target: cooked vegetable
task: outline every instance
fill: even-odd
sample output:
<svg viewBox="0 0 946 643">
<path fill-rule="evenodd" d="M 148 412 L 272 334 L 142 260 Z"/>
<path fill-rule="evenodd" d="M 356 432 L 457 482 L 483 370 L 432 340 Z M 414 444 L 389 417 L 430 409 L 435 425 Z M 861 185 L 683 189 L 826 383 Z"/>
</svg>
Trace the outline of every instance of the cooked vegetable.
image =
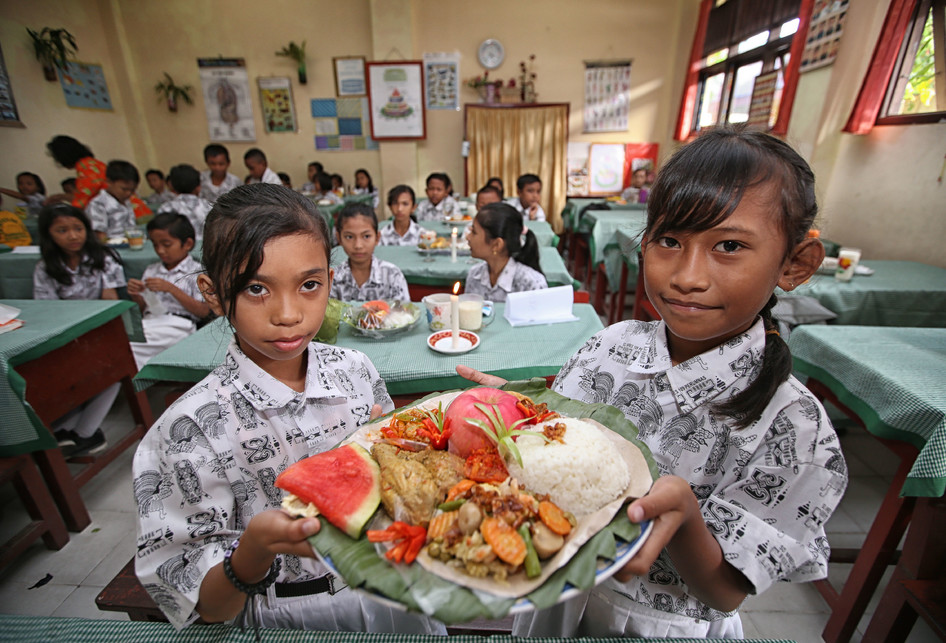
<svg viewBox="0 0 946 643">
<path fill-rule="evenodd" d="M 541 574 L 541 567 L 537 553 L 532 541 L 529 525 L 524 523 L 519 527 L 518 532 L 523 539 L 526 547 L 526 556 L 524 562 L 524 568 L 528 578 L 535 578 Z"/>
<path fill-rule="evenodd" d="M 427 536 L 428 540 L 433 540 L 442 537 L 451 528 L 458 518 L 459 512 L 454 510 L 445 512 L 437 515 L 432 518 L 427 529 Z"/>
<path fill-rule="evenodd" d="M 539 516 L 542 521 L 551 531 L 562 536 L 566 536 L 570 533 L 572 526 L 565 514 L 558 506 L 549 501 L 541 501 L 539 504 Z"/>
<path fill-rule="evenodd" d="M 449 490 L 445 501 L 451 501 L 464 494 L 472 488 L 477 483 L 473 480 L 468 478 L 460 481 Z"/>
<path fill-rule="evenodd" d="M 486 517 L 480 526 L 480 531 L 485 541 L 501 560 L 516 567 L 522 564 L 526 557 L 526 545 L 521 535 L 507 523 L 499 518 Z"/>
<path fill-rule="evenodd" d="M 498 405 L 489 405 L 477 403 L 473 406 L 480 411 L 486 419 L 486 421 L 468 418 L 469 422 L 480 428 L 489 440 L 495 443 L 500 453 L 505 457 L 511 455 L 521 467 L 522 459 L 513 439 L 517 435 L 531 434 L 531 432 L 516 430 L 516 427 L 526 422 L 526 418 L 521 418 L 508 425 Z"/>
<path fill-rule="evenodd" d="M 458 498 L 453 500 L 442 503 L 437 508 L 445 512 L 450 512 L 459 509 L 467 500 L 463 498 Z"/>
<path fill-rule="evenodd" d="M 559 551 L 564 546 L 564 537 L 553 532 L 540 521 L 538 521 L 532 524 L 532 543 L 539 558 L 544 560 L 550 557 Z"/>
<path fill-rule="evenodd" d="M 368 530 L 366 534 L 369 542 L 395 542 L 394 546 L 386 552 L 385 557 L 396 563 L 412 563 L 427 540 L 427 530 L 420 526 L 414 526 L 397 520 L 384 530 Z"/>
<path fill-rule="evenodd" d="M 483 518 L 483 513 L 477 504 L 473 502 L 467 502 L 460 507 L 458 511 L 458 527 L 465 536 L 473 533 L 479 528 Z"/>
</svg>

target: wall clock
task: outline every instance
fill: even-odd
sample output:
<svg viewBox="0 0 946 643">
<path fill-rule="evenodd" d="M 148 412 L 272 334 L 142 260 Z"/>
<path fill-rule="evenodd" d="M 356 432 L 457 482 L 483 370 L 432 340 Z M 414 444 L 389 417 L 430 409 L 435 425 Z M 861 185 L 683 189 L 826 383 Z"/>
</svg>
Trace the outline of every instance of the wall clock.
<svg viewBox="0 0 946 643">
<path fill-rule="evenodd" d="M 492 39 L 486 39 L 480 45 L 478 51 L 478 59 L 481 65 L 487 69 L 494 69 L 500 66 L 504 59 L 504 49 L 502 45 L 498 40 Z"/>
</svg>

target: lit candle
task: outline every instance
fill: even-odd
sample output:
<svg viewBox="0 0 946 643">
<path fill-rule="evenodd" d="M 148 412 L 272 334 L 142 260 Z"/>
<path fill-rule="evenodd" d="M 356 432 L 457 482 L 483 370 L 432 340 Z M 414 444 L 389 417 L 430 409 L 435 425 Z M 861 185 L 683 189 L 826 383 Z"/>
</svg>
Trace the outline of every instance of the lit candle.
<svg viewBox="0 0 946 643">
<path fill-rule="evenodd" d="M 453 293 L 451 296 L 451 324 L 452 342 L 451 344 L 453 349 L 458 349 L 460 345 L 459 326 L 459 304 L 458 293 L 460 285 L 460 282 L 456 282 L 453 288 Z"/>
<path fill-rule="evenodd" d="M 451 234 L 451 261 L 455 264 L 457 261 L 457 243 L 458 231 L 457 227 L 453 227 Z"/>
</svg>

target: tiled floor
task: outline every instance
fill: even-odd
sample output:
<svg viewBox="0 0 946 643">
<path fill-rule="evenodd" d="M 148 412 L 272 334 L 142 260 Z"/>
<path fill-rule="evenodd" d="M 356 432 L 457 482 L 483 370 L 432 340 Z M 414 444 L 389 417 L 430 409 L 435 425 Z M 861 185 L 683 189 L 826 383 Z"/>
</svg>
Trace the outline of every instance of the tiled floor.
<svg viewBox="0 0 946 643">
<path fill-rule="evenodd" d="M 0 575 L 0 611 L 14 614 L 124 619 L 124 614 L 99 611 L 93 602 L 97 594 L 132 556 L 135 550 L 135 506 L 131 488 L 131 452 L 126 452 L 81 490 L 94 522 L 82 532 L 71 534 L 70 542 L 59 552 L 48 551 L 39 542 Z M 841 438 L 851 475 L 847 493 L 838 510 L 827 525 L 829 539 L 835 547 L 860 547 L 894 470 L 896 461 L 881 445 L 859 430 L 850 428 Z M 809 584 L 780 584 L 759 596 L 748 599 L 741 610 L 746 636 L 750 638 L 787 638 L 802 643 L 817 643 L 828 616 L 828 609 L 815 588 Z M 12 491 L 10 484 L 0 490 L 0 541 L 24 524 L 26 515 Z M 126 407 L 117 403 L 104 426 L 107 434 L 131 420 Z M 924 623 L 918 622 L 909 639 L 913 643 L 938 640 Z M 831 580 L 839 587 L 849 572 L 850 565 L 835 565 L 830 572 Z M 859 641 L 876 601 L 876 596 L 853 641 Z M 158 410 L 163 391 L 157 389 L 152 396 L 153 409 Z M 48 575 L 52 577 L 44 584 L 40 584 Z"/>
</svg>

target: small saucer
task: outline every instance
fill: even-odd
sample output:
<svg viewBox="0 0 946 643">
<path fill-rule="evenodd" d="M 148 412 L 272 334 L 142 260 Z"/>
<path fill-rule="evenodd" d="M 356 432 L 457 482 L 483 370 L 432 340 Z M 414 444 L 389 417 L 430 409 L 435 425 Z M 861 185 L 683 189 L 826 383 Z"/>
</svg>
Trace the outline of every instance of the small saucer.
<svg viewBox="0 0 946 643">
<path fill-rule="evenodd" d="M 461 330 L 459 333 L 459 345 L 455 349 L 452 345 L 452 332 L 449 330 L 434 332 L 427 339 L 427 344 L 429 348 L 438 352 L 446 354 L 460 354 L 465 353 L 474 349 L 480 344 L 480 338 L 476 333 L 469 331 Z"/>
</svg>

